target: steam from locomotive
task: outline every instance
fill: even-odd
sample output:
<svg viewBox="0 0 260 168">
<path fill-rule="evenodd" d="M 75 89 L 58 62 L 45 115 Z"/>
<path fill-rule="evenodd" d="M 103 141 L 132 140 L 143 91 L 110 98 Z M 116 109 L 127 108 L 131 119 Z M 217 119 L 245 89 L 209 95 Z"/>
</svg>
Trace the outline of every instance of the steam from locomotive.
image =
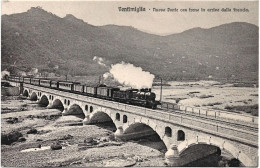
<svg viewBox="0 0 260 168">
<path fill-rule="evenodd" d="M 138 89 L 145 88 L 151 88 L 152 86 L 153 80 L 155 76 L 149 72 L 143 71 L 141 67 L 137 67 L 132 64 L 131 64 L 123 62 L 113 65 L 111 65 L 111 70 L 103 75 L 104 79 L 107 79 L 108 77 L 112 77 L 120 83 L 124 85 L 125 86 L 127 86 Z"/>
</svg>

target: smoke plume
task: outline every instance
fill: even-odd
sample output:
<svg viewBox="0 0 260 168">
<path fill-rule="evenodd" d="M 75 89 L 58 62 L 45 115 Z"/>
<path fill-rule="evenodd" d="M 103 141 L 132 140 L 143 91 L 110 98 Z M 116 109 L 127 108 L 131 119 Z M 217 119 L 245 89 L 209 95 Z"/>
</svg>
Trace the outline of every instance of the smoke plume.
<svg viewBox="0 0 260 168">
<path fill-rule="evenodd" d="M 107 67 L 105 63 L 104 62 L 103 58 L 95 56 L 93 57 L 93 61 L 95 61 L 100 65 L 106 67 Z"/>
<path fill-rule="evenodd" d="M 153 83 L 154 75 L 149 72 L 147 72 L 143 71 L 141 67 L 136 67 L 132 64 L 131 64 L 123 62 L 111 66 L 110 72 L 105 73 L 103 76 L 106 80 L 108 77 L 112 77 L 120 83 L 124 85 L 125 86 L 129 86 L 133 88 L 139 89 L 144 88 L 151 88 Z"/>
</svg>

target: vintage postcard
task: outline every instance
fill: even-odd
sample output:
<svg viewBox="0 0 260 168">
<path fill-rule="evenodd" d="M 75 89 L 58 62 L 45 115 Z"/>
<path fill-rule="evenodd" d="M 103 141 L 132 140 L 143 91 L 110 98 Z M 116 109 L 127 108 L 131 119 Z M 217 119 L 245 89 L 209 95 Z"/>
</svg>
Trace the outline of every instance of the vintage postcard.
<svg viewBox="0 0 260 168">
<path fill-rule="evenodd" d="M 259 1 L 183 1 L 95 1 L 89 0 L 81 1 L 43 1 L 3 0 L 1 13 L 1 167 L 152 167 L 258 167 L 258 115 L 259 21 Z"/>
</svg>

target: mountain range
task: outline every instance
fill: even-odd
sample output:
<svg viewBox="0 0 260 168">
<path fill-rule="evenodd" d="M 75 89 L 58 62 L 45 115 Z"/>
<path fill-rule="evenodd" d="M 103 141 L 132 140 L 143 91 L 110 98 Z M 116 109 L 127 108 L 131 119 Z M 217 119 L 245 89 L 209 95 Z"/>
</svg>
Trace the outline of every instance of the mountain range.
<svg viewBox="0 0 260 168">
<path fill-rule="evenodd" d="M 104 26 L 93 26 L 69 14 L 62 18 L 57 16 L 38 7 L 33 7 L 26 12 L 17 14 L 6 15 L 2 15 L 2 43 L 1 47 L 2 51 L 2 70 L 6 69 L 16 72 L 19 70 L 28 71 L 32 68 L 38 68 L 40 72 L 54 72 L 58 74 L 85 75 L 100 75 L 108 71 L 110 65 L 122 62 L 130 63 L 152 73 L 158 78 L 162 78 L 167 80 L 206 79 L 210 78 L 217 79 L 257 80 L 258 76 L 258 26 L 243 22 L 235 22 L 214 27 L 208 29 L 198 28 L 190 29 L 180 33 L 164 36 L 156 35 L 140 31 L 135 28 L 127 26 L 108 25 Z M 103 59 L 103 63 L 108 66 L 103 66 L 92 60 L 95 56 Z"/>
</svg>

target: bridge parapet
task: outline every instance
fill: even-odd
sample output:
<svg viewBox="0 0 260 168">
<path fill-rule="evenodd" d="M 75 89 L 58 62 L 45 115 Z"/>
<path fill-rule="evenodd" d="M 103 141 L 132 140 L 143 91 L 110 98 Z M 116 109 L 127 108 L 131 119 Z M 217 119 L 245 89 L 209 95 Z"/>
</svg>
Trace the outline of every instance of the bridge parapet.
<svg viewBox="0 0 260 168">
<path fill-rule="evenodd" d="M 188 112 L 201 116 L 217 118 L 235 120 L 250 123 L 254 124 L 258 124 L 258 117 L 249 115 L 241 114 L 233 112 L 231 112 L 223 110 L 219 110 L 203 108 L 199 107 L 201 108 L 190 106 L 186 106 L 181 104 L 177 104 L 165 102 L 162 102 L 161 108 L 162 107 L 163 109 L 172 110 L 179 110 L 184 112 Z"/>
</svg>

